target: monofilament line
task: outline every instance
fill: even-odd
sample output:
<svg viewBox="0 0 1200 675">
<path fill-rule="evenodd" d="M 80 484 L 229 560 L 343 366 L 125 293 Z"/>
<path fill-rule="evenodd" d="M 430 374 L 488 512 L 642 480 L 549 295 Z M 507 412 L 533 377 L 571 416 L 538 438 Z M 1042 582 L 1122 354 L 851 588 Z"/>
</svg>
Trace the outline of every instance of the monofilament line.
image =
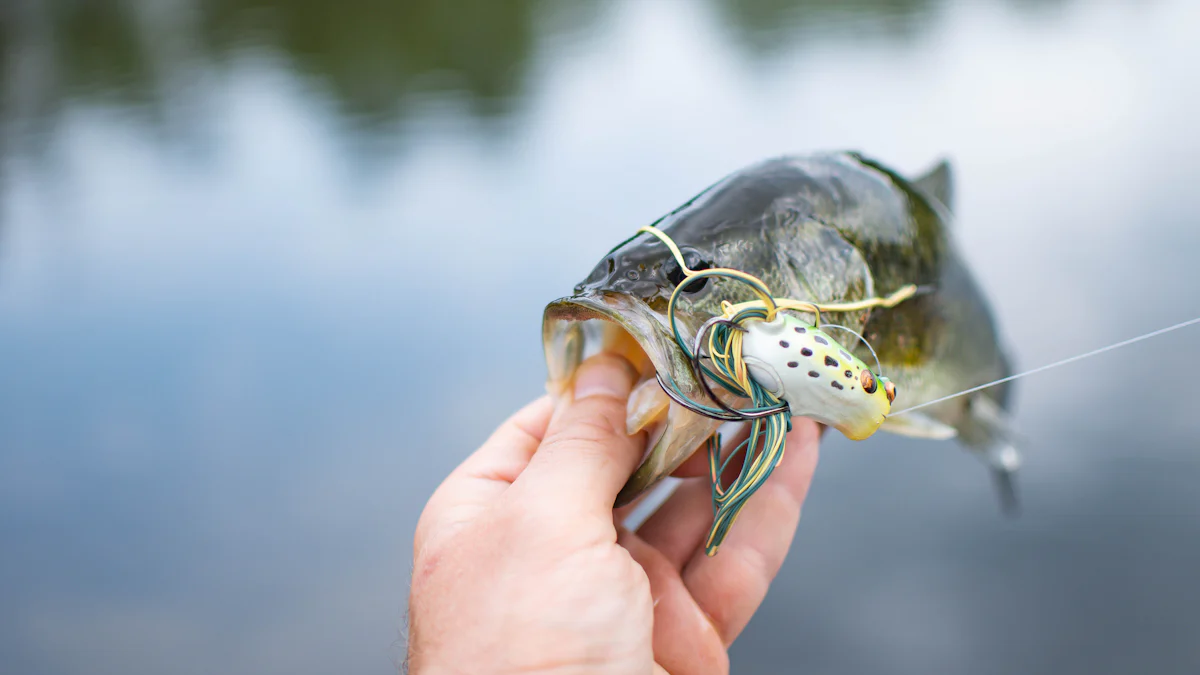
<svg viewBox="0 0 1200 675">
<path fill-rule="evenodd" d="M 1186 321 L 1113 344 L 1013 375 L 930 401 L 893 413 L 889 416 L 899 415 L 961 396 L 1024 377 L 1062 366 L 1123 347 L 1192 325 L 1200 323 L 1200 316 L 1193 319 Z"/>
</svg>

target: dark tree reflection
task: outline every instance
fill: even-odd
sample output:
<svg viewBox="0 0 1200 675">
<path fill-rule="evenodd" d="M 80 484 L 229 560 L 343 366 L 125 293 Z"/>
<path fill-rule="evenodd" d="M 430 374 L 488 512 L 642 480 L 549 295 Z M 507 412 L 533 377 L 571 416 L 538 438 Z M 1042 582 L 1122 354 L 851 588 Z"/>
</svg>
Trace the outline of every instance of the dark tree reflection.
<svg viewBox="0 0 1200 675">
<path fill-rule="evenodd" d="M 451 95 L 464 103 L 466 113 L 481 118 L 502 118 L 512 113 L 523 95 L 530 66 L 549 32 L 585 31 L 608 5 L 594 0 L 355 0 L 347 3 L 321 0 L 11 0 L 0 5 L 0 50 L 4 80 L 0 110 L 6 148 L 11 148 L 14 135 L 34 144 L 55 126 L 64 108 L 75 103 L 115 105 L 148 121 L 169 118 L 163 110 L 190 104 L 174 100 L 210 68 L 226 68 L 251 54 L 277 59 L 332 102 L 351 127 L 380 130 L 409 115 L 423 96 Z M 918 35 L 945 0 L 699 0 L 712 3 L 733 42 L 752 53 L 771 54 L 815 36 L 831 33 L 857 40 L 903 39 Z M 1063 0 L 1009 0 L 1020 9 L 1058 3 Z"/>
<path fill-rule="evenodd" d="M 269 48 L 285 56 L 296 71 L 315 80 L 351 115 L 375 121 L 392 119 L 404 113 L 406 101 L 417 91 L 447 89 L 466 93 L 474 112 L 483 115 L 504 114 L 520 89 L 534 42 L 535 0 L 480 0 L 337 3 L 315 0 L 219 0 L 206 4 L 201 26 L 210 51 L 224 55 L 246 45 Z"/>
<path fill-rule="evenodd" d="M 734 42 L 755 54 L 772 54 L 795 46 L 797 40 L 813 39 L 833 33 L 841 40 L 851 37 L 860 40 L 906 40 L 921 33 L 921 26 L 930 21 L 943 3 L 939 0 L 843 0 L 836 2 L 821 0 L 713 0 Z"/>
</svg>

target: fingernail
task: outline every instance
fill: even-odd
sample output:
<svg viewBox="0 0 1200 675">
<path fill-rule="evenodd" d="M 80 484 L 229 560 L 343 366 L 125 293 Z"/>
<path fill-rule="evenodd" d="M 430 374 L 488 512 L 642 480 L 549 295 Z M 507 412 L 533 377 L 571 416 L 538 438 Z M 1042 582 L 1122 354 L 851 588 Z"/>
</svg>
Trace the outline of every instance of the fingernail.
<svg viewBox="0 0 1200 675">
<path fill-rule="evenodd" d="M 633 367 L 622 357 L 610 354 L 599 354 L 588 359 L 580 367 L 575 379 L 574 398 L 579 400 L 594 396 L 606 396 L 623 399 L 628 397 L 632 389 L 635 373 Z"/>
</svg>

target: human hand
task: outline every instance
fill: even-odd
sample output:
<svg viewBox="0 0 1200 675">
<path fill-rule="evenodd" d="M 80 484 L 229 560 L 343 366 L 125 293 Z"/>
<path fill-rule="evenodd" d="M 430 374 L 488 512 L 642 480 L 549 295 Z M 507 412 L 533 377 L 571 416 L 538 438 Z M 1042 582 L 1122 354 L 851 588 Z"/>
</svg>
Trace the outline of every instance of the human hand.
<svg viewBox="0 0 1200 675">
<path fill-rule="evenodd" d="M 414 675 L 453 673 L 692 674 L 729 672 L 727 649 L 761 603 L 788 550 L 817 461 L 818 426 L 796 417 L 783 462 L 749 501 L 717 556 L 706 557 L 702 544 L 713 517 L 707 476 L 691 476 L 634 534 L 619 526 L 628 509 L 612 510 L 615 497 L 640 460 L 645 437 L 625 435 L 625 405 L 636 374 L 622 358 L 603 353 L 586 361 L 577 373 L 574 394 L 557 403 L 543 397 L 511 417 L 443 482 L 428 502 L 416 529 L 410 605 L 409 668 Z"/>
</svg>

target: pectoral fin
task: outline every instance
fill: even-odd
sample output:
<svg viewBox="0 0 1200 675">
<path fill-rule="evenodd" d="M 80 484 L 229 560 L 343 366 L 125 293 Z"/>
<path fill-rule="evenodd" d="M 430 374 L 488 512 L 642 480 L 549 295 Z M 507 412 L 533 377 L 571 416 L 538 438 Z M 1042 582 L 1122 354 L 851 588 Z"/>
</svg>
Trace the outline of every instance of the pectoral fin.
<svg viewBox="0 0 1200 675">
<path fill-rule="evenodd" d="M 938 421 L 919 412 L 912 412 L 902 415 L 888 418 L 883 422 L 881 429 L 895 434 L 917 438 L 937 440 L 948 440 L 956 437 L 958 433 L 955 428 Z"/>
</svg>

